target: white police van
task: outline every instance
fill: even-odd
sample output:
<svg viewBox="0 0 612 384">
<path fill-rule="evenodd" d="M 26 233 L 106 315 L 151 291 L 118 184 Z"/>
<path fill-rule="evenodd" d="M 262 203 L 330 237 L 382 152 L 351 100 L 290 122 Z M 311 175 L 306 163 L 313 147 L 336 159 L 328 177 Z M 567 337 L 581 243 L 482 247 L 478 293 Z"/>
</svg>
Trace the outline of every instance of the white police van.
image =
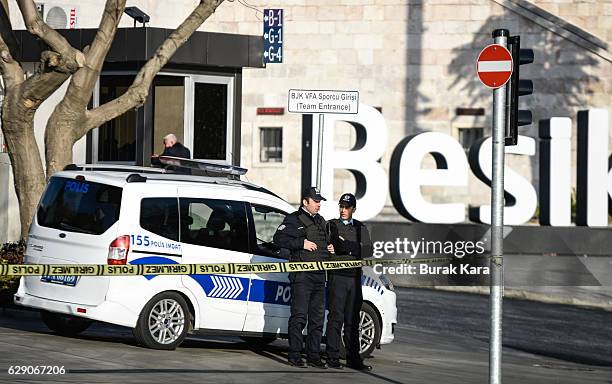
<svg viewBox="0 0 612 384">
<path fill-rule="evenodd" d="M 294 208 L 268 190 L 240 180 L 238 175 L 247 171 L 236 167 L 199 164 L 206 172 L 213 172 L 216 177 L 173 174 L 162 169 L 114 166 L 70 166 L 50 179 L 30 228 L 24 263 L 39 264 L 163 264 L 284 262 L 272 240 L 277 227 Z M 49 328 L 61 334 L 74 335 L 85 330 L 93 320 L 130 327 L 140 344 L 154 349 L 175 349 L 189 333 L 232 333 L 250 341 L 269 342 L 279 337 L 286 337 L 290 298 L 290 288 L 287 273 L 255 273 L 235 275 L 91 276 L 23 276 L 14 303 L 41 310 L 43 320 Z M 396 297 L 389 279 L 374 274 L 371 268 L 364 268 L 362 283 L 364 301 L 361 313 L 361 352 L 366 355 L 379 345 L 392 342 L 396 319 Z"/>
</svg>

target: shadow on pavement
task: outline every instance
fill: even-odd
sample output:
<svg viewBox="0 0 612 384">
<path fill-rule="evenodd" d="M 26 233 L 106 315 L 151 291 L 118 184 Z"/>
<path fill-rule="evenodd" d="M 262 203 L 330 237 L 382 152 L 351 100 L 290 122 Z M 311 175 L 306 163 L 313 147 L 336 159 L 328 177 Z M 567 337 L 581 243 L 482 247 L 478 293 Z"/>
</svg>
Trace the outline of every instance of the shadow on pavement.
<svg viewBox="0 0 612 384">
<path fill-rule="evenodd" d="M 150 373 L 178 373 L 182 374 L 195 373 L 220 374 L 226 373 L 237 374 L 259 374 L 282 373 L 286 373 L 290 374 L 302 371 L 304 369 L 298 368 L 283 370 L 225 370 L 203 369 L 140 369 L 79 369 L 69 370 L 68 373 L 93 374 L 97 374 L 101 373 L 108 374 L 128 374 L 141 373 L 145 374 Z M 337 371 L 332 371 L 320 369 L 311 369 L 307 370 L 309 374 L 344 374 L 349 372 Z"/>
</svg>

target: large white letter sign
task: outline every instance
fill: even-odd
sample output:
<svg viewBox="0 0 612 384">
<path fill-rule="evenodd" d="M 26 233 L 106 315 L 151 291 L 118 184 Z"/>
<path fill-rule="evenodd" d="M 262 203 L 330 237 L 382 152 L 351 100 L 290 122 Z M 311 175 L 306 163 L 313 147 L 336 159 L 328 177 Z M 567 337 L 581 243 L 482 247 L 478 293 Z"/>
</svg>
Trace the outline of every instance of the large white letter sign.
<svg viewBox="0 0 612 384">
<path fill-rule="evenodd" d="M 539 125 L 540 147 L 540 216 L 539 220 L 541 225 L 560 226 L 571 226 L 571 119 L 567 117 L 554 117 L 550 119 L 541 120 Z"/>
<path fill-rule="evenodd" d="M 504 215 L 504 225 L 520 225 L 531 219 L 537 207 L 537 195 L 533 186 L 524 178 L 505 165 L 504 170 L 504 196 L 505 200 Z M 474 175 L 490 187 L 492 170 L 492 138 L 478 140 L 470 149 L 469 161 Z M 517 145 L 506 147 L 506 153 L 535 156 L 535 139 L 519 135 Z M 491 224 L 491 205 L 485 205 L 478 207 L 470 207 L 470 220 L 487 224 Z"/>
<path fill-rule="evenodd" d="M 608 134 L 609 130 L 608 123 L 608 111 L 603 109 L 593 109 L 578 112 L 577 175 L 577 213 L 576 224 L 590 226 L 608 226 L 608 201 L 609 187 L 612 183 L 610 180 L 611 176 L 608 172 Z"/>
<path fill-rule="evenodd" d="M 393 152 L 390 168 L 390 190 L 393 203 L 400 214 L 414 221 L 433 223 L 452 223 L 463 222 L 465 218 L 465 204 L 433 204 L 424 199 L 421 192 L 421 186 L 467 186 L 468 178 L 468 166 L 466 157 L 462 147 L 456 140 L 446 134 L 435 132 L 427 132 L 407 137 L 400 142 Z M 436 162 L 437 169 L 422 169 L 421 164 L 424 156 L 432 154 Z"/>
<path fill-rule="evenodd" d="M 340 191 L 343 192 L 354 192 L 358 201 L 355 217 L 360 220 L 367 220 L 378 215 L 383 208 L 387 197 L 387 178 L 385 170 L 379 161 L 384 154 L 387 143 L 387 130 L 385 121 L 381 113 L 372 107 L 360 103 L 358 114 L 325 114 L 324 119 L 324 128 L 321 185 L 321 193 L 328 201 L 322 202 L 321 214 L 328 219 L 338 216 L 338 204 L 334 197 L 334 169 L 347 169 L 354 175 L 356 182 L 356 191 Z M 355 128 L 357 138 L 355 147 L 348 151 L 337 151 L 334 147 L 334 128 L 338 121 L 347 122 Z M 313 140 L 312 151 L 312 185 L 316 185 L 316 163 L 317 149 L 316 140 Z M 314 123 L 312 133 L 313 139 L 318 137 L 318 124 Z M 315 114 L 314 121 L 318 121 Z"/>
</svg>

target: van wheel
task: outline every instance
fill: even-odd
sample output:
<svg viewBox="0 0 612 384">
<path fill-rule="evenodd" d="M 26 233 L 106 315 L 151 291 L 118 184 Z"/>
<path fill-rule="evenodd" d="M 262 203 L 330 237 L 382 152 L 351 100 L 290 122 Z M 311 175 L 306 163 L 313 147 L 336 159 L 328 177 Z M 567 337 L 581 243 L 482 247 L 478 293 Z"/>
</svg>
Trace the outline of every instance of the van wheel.
<svg viewBox="0 0 612 384">
<path fill-rule="evenodd" d="M 163 350 L 173 350 L 182 343 L 186 336 L 190 322 L 190 314 L 187 303 L 180 294 L 173 292 L 162 292 L 151 299 L 144 307 L 140 315 L 136 326 L 133 332 L 139 344 L 149 348 Z"/>
<path fill-rule="evenodd" d="M 260 337 L 244 336 L 239 337 L 244 341 L 251 346 L 256 347 L 263 347 L 275 341 L 277 337 Z"/>
<path fill-rule="evenodd" d="M 382 329 L 376 310 L 368 303 L 364 302 L 360 311 L 359 332 L 360 354 L 362 358 L 370 356 L 380 341 Z"/>
<path fill-rule="evenodd" d="M 93 323 L 93 321 L 86 319 L 74 316 L 56 313 L 45 311 L 41 311 L 41 319 L 49 329 L 63 336 L 75 336 L 84 331 Z"/>
<path fill-rule="evenodd" d="M 360 313 L 359 324 L 359 335 L 360 355 L 362 359 L 369 357 L 379 343 L 381 336 L 381 325 L 376 311 L 368 302 L 363 302 Z M 340 348 L 340 358 L 346 359 L 347 353 L 343 336 Z M 342 335 L 344 336 L 344 325 L 342 328 Z"/>
</svg>

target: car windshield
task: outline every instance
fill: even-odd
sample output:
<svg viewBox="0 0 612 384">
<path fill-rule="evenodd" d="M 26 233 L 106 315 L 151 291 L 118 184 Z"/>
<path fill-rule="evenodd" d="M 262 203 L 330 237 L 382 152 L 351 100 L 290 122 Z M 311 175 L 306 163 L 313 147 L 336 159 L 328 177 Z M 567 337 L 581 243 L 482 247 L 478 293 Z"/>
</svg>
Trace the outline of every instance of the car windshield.
<svg viewBox="0 0 612 384">
<path fill-rule="evenodd" d="M 57 177 L 52 177 L 49 183 L 38 208 L 37 217 L 39 225 L 66 231 L 100 235 L 118 221 L 122 194 L 122 188 L 94 182 Z"/>
</svg>

